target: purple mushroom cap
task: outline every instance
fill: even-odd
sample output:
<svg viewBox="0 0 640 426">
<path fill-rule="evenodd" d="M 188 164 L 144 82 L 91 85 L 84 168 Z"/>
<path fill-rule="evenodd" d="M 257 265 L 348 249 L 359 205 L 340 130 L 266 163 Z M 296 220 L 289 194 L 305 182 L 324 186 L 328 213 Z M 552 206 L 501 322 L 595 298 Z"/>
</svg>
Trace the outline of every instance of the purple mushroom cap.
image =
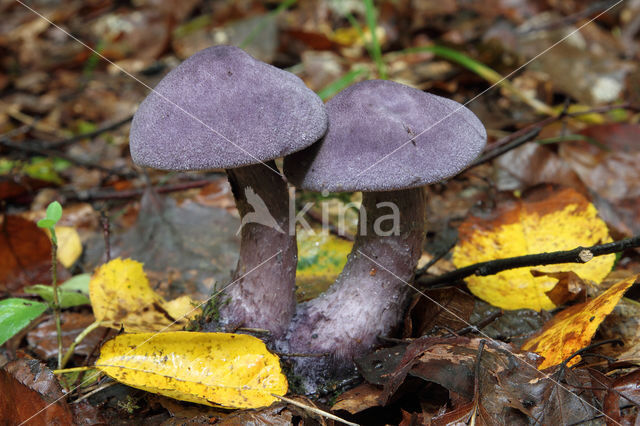
<svg viewBox="0 0 640 426">
<path fill-rule="evenodd" d="M 282 157 L 311 145 L 323 135 L 327 126 L 327 115 L 321 100 L 297 76 L 257 60 L 239 48 L 221 45 L 204 49 L 187 59 L 163 78 L 154 90 L 141 104 L 133 119 L 130 135 L 130 147 L 132 158 L 136 164 L 164 170 L 196 170 L 240 167 Z"/>
<path fill-rule="evenodd" d="M 466 167 L 483 150 L 487 138 L 485 129 L 480 121 L 471 111 L 455 101 L 434 95 L 394 82 L 382 80 L 371 80 L 358 83 L 342 91 L 327 103 L 326 107 L 331 120 L 325 137 L 314 145 L 285 159 L 284 168 L 285 174 L 292 183 L 301 188 L 318 191 L 327 190 L 331 192 L 354 191 L 386 191 L 416 187 L 439 181 L 456 174 Z"/>
</svg>

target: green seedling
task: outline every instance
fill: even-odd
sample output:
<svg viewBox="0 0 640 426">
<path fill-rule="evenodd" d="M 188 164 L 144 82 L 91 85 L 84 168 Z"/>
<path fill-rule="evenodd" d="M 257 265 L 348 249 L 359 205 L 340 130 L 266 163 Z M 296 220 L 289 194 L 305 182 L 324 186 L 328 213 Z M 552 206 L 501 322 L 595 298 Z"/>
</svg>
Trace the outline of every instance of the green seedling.
<svg viewBox="0 0 640 426">
<path fill-rule="evenodd" d="M 57 277 L 57 253 L 58 243 L 55 231 L 55 226 L 62 216 L 62 207 L 59 202 L 55 201 L 48 205 L 45 218 L 38 221 L 37 226 L 49 231 L 50 238 L 52 245 L 52 277 L 53 299 L 52 307 L 56 324 L 58 347 L 58 368 L 62 367 L 62 335 L 60 317 L 60 301 L 58 292 Z"/>
</svg>

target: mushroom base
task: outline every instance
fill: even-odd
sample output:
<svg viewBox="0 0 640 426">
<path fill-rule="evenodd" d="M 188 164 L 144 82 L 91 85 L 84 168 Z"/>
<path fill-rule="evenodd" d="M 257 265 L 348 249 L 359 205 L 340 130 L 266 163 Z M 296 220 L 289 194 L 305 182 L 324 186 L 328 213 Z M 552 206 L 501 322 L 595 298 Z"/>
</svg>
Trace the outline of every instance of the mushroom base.
<svg viewBox="0 0 640 426">
<path fill-rule="evenodd" d="M 289 197 L 287 185 L 281 176 L 269 170 L 262 164 L 228 170 L 227 172 L 236 204 L 242 220 L 240 254 L 238 263 L 230 282 L 226 283 L 215 291 L 225 290 L 211 302 L 215 304 L 214 308 L 218 313 L 217 318 L 210 318 L 208 323 L 202 324 L 205 330 L 223 329 L 252 328 L 269 330 L 274 338 L 278 338 L 285 333 L 295 310 L 295 276 L 297 261 L 297 249 L 295 233 L 289 234 Z M 274 161 L 266 162 L 273 170 L 277 169 Z"/>
<path fill-rule="evenodd" d="M 303 385 L 309 393 L 315 391 L 317 381 L 326 382 L 328 377 L 342 374 L 354 369 L 353 358 L 363 355 L 377 343 L 377 337 L 392 334 L 401 321 L 407 302 L 410 288 L 406 283 L 411 281 L 422 249 L 425 206 L 422 188 L 395 191 L 364 193 L 360 221 L 366 223 L 366 233 L 361 227 L 345 267 L 330 289 L 317 298 L 298 306 L 285 340 L 278 346 L 291 353 L 305 353 L 326 354 L 326 357 L 304 357 L 294 358 L 293 373 L 308 378 Z M 389 231 L 392 211 L 389 202 L 397 206 L 397 234 L 384 236 L 380 231 Z"/>
</svg>

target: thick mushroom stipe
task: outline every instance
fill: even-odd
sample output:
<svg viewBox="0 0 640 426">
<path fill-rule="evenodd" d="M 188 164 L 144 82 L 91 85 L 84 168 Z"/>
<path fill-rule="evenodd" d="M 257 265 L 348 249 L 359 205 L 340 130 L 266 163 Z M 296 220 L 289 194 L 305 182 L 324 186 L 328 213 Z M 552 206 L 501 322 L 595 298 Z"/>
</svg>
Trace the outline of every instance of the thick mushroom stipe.
<svg viewBox="0 0 640 426">
<path fill-rule="evenodd" d="M 308 374 L 313 371 L 317 374 L 343 367 L 349 368 L 351 359 L 378 343 L 377 336 L 387 336 L 397 328 L 406 305 L 410 288 L 406 283 L 411 281 L 416 263 L 420 257 L 424 235 L 423 227 L 425 208 L 423 188 L 416 188 L 387 192 L 364 192 L 360 220 L 366 224 L 365 232 L 360 231 L 354 243 L 353 249 L 343 270 L 329 290 L 315 299 L 299 305 L 286 338 L 289 352 L 301 353 L 331 354 L 320 362 L 312 358 L 300 358 L 296 367 L 299 373 Z M 379 231 L 391 231 L 390 208 L 384 205 L 389 202 L 394 203 L 399 210 L 397 235 L 379 237 Z"/>
<path fill-rule="evenodd" d="M 254 165 L 228 170 L 227 172 L 239 213 L 243 219 L 251 214 L 257 214 L 258 219 L 271 218 L 274 222 L 257 223 L 248 221 L 242 225 L 240 255 L 237 267 L 227 288 L 218 298 L 218 305 L 221 321 L 232 328 L 236 326 L 269 329 L 276 338 L 284 333 L 295 310 L 295 277 L 297 261 L 296 237 L 289 232 L 289 199 L 287 185 L 282 178 L 274 173 L 264 173 L 264 165 Z M 251 192 L 259 197 L 268 209 L 266 218 L 253 200 L 247 200 L 247 196 L 252 197 Z M 275 169 L 275 163 L 271 161 L 267 164 Z"/>
</svg>

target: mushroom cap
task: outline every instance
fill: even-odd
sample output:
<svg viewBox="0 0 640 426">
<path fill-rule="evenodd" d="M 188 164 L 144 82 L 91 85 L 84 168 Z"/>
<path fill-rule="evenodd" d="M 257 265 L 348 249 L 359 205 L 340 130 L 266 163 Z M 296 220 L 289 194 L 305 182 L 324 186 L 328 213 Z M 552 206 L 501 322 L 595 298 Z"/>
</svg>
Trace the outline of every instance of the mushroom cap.
<svg viewBox="0 0 640 426">
<path fill-rule="evenodd" d="M 136 164 L 164 170 L 196 170 L 239 167 L 270 160 L 290 154 L 314 143 L 326 132 L 327 114 L 321 99 L 295 75 L 255 59 L 241 49 L 231 46 L 221 45 L 205 49 L 191 56 L 165 76 L 141 104 L 133 118 L 130 134 L 130 149 L 133 160 Z"/>
<path fill-rule="evenodd" d="M 434 95 L 394 82 L 382 80 L 371 80 L 358 83 L 339 93 L 327 103 L 329 127 L 323 139 L 306 149 L 285 158 L 284 171 L 289 180 L 300 188 L 318 191 L 327 190 L 331 192 L 354 191 L 386 191 L 411 188 L 438 181 L 456 174 L 466 167 L 482 150 L 486 142 L 486 131 L 479 119 L 468 109 L 455 101 Z"/>
</svg>

